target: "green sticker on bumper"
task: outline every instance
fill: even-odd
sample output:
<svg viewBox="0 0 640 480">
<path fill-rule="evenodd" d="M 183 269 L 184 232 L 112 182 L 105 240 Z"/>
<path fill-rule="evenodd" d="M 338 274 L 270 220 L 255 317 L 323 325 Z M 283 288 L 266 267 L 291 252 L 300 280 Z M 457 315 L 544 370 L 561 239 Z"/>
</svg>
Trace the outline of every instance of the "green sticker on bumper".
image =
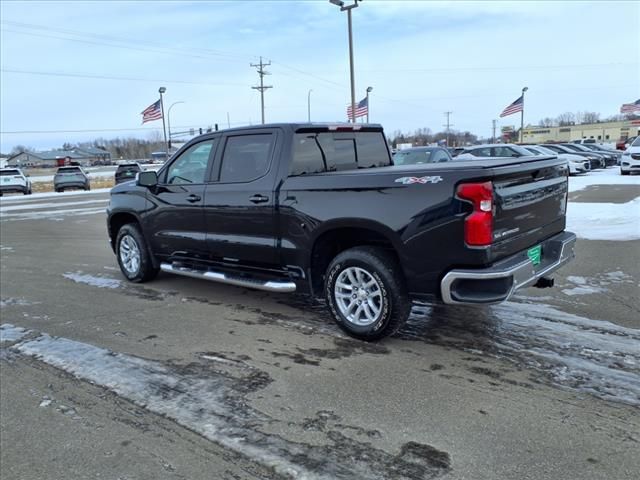
<svg viewBox="0 0 640 480">
<path fill-rule="evenodd" d="M 539 265 L 541 261 L 541 254 L 542 252 L 541 245 L 539 245 L 529 249 L 527 252 L 528 257 L 532 262 L 534 266 Z"/>
</svg>

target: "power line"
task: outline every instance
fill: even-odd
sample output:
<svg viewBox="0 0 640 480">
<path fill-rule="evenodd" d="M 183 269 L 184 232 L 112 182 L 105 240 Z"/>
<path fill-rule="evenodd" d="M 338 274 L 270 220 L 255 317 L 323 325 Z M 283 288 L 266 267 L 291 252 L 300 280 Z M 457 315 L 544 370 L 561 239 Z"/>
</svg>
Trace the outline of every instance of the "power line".
<svg viewBox="0 0 640 480">
<path fill-rule="evenodd" d="M 7 68 L 1 68 L 0 71 L 7 73 L 49 76 L 54 76 L 78 78 L 85 78 L 107 80 L 130 81 L 152 82 L 156 82 L 180 84 L 204 85 L 219 86 L 247 86 L 246 84 L 234 83 L 202 82 L 179 80 L 153 79 L 149 78 L 140 78 L 87 73 L 65 72 L 38 71 Z"/>
<path fill-rule="evenodd" d="M 263 125 L 265 122 L 265 116 L 264 95 L 264 91 L 268 89 L 273 88 L 273 86 L 264 86 L 264 75 L 270 75 L 270 73 L 264 70 L 264 67 L 271 65 L 271 62 L 263 63 L 262 57 L 260 57 L 260 64 L 250 64 L 250 66 L 256 68 L 260 78 L 260 86 L 253 86 L 250 88 L 260 91 L 261 105 L 261 120 Z"/>
</svg>

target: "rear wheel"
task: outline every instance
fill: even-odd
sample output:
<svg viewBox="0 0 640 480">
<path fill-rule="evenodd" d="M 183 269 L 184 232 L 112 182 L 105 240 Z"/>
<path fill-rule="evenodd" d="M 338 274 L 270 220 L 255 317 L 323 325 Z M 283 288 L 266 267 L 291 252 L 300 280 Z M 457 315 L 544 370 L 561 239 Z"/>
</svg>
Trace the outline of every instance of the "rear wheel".
<svg viewBox="0 0 640 480">
<path fill-rule="evenodd" d="M 400 267 L 395 257 L 382 248 L 366 246 L 348 249 L 335 257 L 328 268 L 325 281 L 325 295 L 327 303 L 338 326 L 350 335 L 363 340 L 372 341 L 394 334 L 406 322 L 412 305 L 409 300 Z"/>
<path fill-rule="evenodd" d="M 160 269 L 154 267 L 149 249 L 139 228 L 136 224 L 130 223 L 121 227 L 116 238 L 116 252 L 119 265 L 122 272 L 129 281 L 139 283 L 148 281 L 154 278 Z"/>
</svg>

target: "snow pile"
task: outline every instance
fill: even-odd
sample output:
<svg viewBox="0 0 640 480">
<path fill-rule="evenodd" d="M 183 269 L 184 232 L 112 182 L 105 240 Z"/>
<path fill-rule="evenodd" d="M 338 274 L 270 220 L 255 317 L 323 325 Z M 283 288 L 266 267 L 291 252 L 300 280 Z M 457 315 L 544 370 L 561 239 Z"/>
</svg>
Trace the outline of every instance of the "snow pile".
<svg viewBox="0 0 640 480">
<path fill-rule="evenodd" d="M 640 239 L 640 196 L 624 204 L 602 203 L 586 203 L 570 202 L 567 208 L 567 230 L 575 232 L 578 237 L 593 240 L 635 240 Z"/>
<path fill-rule="evenodd" d="M 595 170 L 584 175 L 571 177 L 569 179 L 569 192 L 573 192 L 581 190 L 593 185 L 640 185 L 640 176 L 621 176 L 619 167 L 613 167 L 601 170 Z"/>
</svg>

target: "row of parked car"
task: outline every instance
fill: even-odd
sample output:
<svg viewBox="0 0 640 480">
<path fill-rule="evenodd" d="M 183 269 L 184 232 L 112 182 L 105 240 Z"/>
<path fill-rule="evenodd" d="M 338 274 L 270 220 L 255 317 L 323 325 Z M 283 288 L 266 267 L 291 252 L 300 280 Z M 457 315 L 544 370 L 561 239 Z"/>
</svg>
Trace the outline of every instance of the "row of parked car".
<svg viewBox="0 0 640 480">
<path fill-rule="evenodd" d="M 71 189 L 79 189 L 87 191 L 91 190 L 91 184 L 89 176 L 80 166 L 66 166 L 58 168 L 54 176 L 53 183 L 55 193 Z M 29 196 L 32 192 L 32 182 L 28 175 L 23 172 L 20 168 L 4 168 L 0 170 L 0 197 L 5 193 L 21 193 Z M 135 179 L 136 174 L 143 170 L 138 162 L 133 162 L 119 165 L 115 172 L 115 182 L 116 184 Z"/>
<path fill-rule="evenodd" d="M 591 170 L 620 165 L 622 174 L 628 174 L 625 163 L 620 161 L 625 154 L 596 144 L 585 144 L 563 143 L 561 144 L 527 145 L 503 144 L 488 144 L 460 147 L 447 149 L 443 147 L 415 147 L 397 151 L 394 155 L 394 161 L 395 165 L 401 165 L 482 159 L 527 157 L 536 156 L 555 156 L 567 161 L 570 168 L 570 174 L 575 175 L 587 172 Z"/>
</svg>

